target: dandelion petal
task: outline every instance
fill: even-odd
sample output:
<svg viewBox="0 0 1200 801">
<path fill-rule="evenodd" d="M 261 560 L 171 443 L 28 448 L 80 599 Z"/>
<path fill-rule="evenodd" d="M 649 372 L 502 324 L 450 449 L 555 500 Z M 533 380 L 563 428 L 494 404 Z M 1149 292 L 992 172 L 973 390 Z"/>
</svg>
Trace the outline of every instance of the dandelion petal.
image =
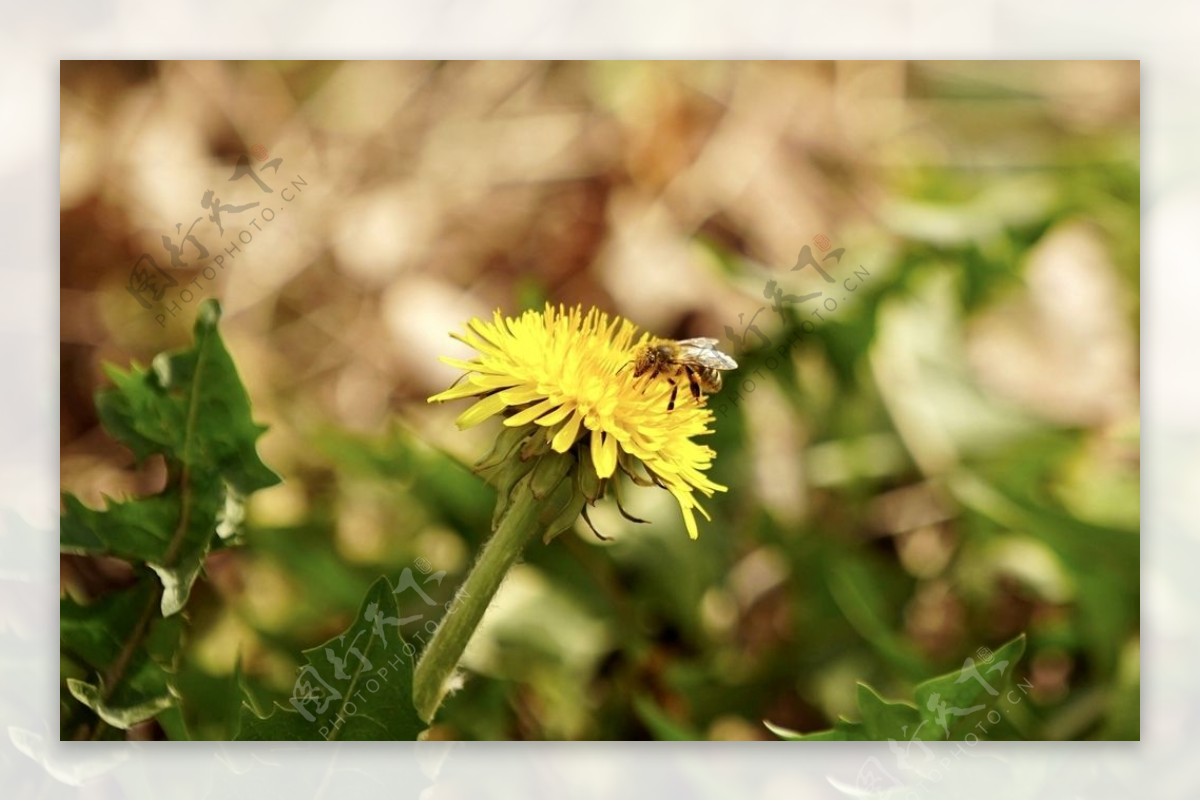
<svg viewBox="0 0 1200 801">
<path fill-rule="evenodd" d="M 459 428 L 463 429 L 475 426 L 492 416 L 502 411 L 507 405 L 497 392 L 487 396 L 474 404 L 465 412 L 457 418 L 456 424 Z"/>
<path fill-rule="evenodd" d="M 574 443 L 578 435 L 580 427 L 583 418 L 576 412 L 571 416 L 567 422 L 555 435 L 551 444 L 552 449 L 560 453 L 565 453 Z"/>
</svg>

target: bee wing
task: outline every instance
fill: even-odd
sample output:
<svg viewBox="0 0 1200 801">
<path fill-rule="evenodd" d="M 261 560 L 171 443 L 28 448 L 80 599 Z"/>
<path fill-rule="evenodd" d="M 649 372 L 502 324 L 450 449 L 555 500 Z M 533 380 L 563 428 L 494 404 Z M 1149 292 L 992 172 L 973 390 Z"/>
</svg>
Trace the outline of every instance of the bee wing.
<svg viewBox="0 0 1200 801">
<path fill-rule="evenodd" d="M 737 368 L 737 363 L 731 357 L 715 348 L 718 340 L 711 338 L 694 338 L 680 341 L 676 343 L 685 357 L 691 359 L 704 366 L 719 370 L 731 370 Z"/>
</svg>

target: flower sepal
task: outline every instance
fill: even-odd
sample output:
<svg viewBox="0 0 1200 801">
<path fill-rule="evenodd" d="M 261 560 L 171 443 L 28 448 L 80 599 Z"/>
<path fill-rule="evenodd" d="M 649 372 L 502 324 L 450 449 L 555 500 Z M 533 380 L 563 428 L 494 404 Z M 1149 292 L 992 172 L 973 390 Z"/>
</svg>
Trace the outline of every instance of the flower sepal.
<svg viewBox="0 0 1200 801">
<path fill-rule="evenodd" d="M 581 458 L 579 468 L 576 473 L 576 482 L 579 490 L 588 502 L 594 506 L 597 500 L 604 496 L 606 480 L 599 477 L 592 458 Z"/>
<path fill-rule="evenodd" d="M 548 498 L 539 520 L 544 527 L 543 542 L 548 544 L 561 534 L 573 527 L 582 512 L 587 501 L 584 494 L 580 491 L 578 481 L 572 476 L 568 476 L 568 480 L 561 482 L 555 489 L 554 493 Z"/>
<path fill-rule="evenodd" d="M 493 480 L 496 469 L 501 467 L 516 456 L 517 451 L 531 432 L 528 427 L 520 428 L 511 428 L 505 427 L 497 437 L 490 452 L 479 461 L 473 468 L 474 472 L 488 480 Z"/>
<path fill-rule="evenodd" d="M 552 451 L 539 456 L 535 465 L 530 473 L 530 489 L 535 499 L 541 501 L 550 496 L 568 477 L 576 461 L 571 454 L 559 454 Z"/>
<path fill-rule="evenodd" d="M 497 491 L 497 501 L 492 522 L 493 529 L 498 526 L 518 491 L 529 491 L 537 501 L 550 494 L 566 475 L 575 460 L 570 454 L 560 454 L 552 450 L 546 440 L 544 429 L 533 425 L 506 430 L 501 433 L 491 454 L 475 468 L 476 472 L 494 485 Z M 529 480 L 524 486 L 520 484 L 528 476 Z"/>
</svg>

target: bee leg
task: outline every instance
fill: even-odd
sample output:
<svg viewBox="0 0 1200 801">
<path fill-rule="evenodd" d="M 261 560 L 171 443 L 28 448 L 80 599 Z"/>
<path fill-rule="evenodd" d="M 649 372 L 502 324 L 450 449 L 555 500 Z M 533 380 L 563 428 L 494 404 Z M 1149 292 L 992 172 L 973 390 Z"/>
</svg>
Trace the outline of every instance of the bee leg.
<svg viewBox="0 0 1200 801">
<path fill-rule="evenodd" d="M 678 390 L 678 384 L 674 378 L 667 379 L 672 386 L 672 389 L 667 409 L 668 413 L 674 409 Z"/>
<path fill-rule="evenodd" d="M 696 371 L 689 367 L 686 372 L 692 394 L 696 402 L 699 403 L 701 398 L 701 390 L 696 372 Z"/>
<path fill-rule="evenodd" d="M 661 370 L 660 366 L 656 364 L 652 369 L 643 375 L 643 389 L 651 384 L 656 377 L 660 374 Z"/>
</svg>

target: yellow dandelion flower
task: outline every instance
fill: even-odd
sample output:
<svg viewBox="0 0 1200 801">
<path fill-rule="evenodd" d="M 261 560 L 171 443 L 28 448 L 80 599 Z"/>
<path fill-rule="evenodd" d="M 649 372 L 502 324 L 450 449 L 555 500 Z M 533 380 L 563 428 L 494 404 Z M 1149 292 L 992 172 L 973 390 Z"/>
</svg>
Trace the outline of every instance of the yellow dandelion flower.
<svg viewBox="0 0 1200 801">
<path fill-rule="evenodd" d="M 649 483 L 637 473 L 638 464 L 648 473 L 650 480 L 668 490 L 679 504 L 690 538 L 698 535 L 694 510 L 709 518 L 696 499 L 696 491 L 708 496 L 727 489 L 706 477 L 716 453 L 692 438 L 711 433 L 712 413 L 702 402 L 694 402 L 685 385 L 674 408 L 667 410 L 671 387 L 667 381 L 635 377 L 629 366 L 637 349 L 653 339 L 626 320 L 591 310 L 555 308 L 548 304 L 543 312 L 529 311 L 516 318 L 504 318 L 497 310 L 491 323 L 472 319 L 464 336 L 452 335 L 480 354 L 469 362 L 445 357 L 441 361 L 467 371 L 462 382 L 428 399 L 432 403 L 468 397 L 480 398 L 456 420 L 463 429 L 502 413 L 507 427 L 539 426 L 550 449 L 563 455 L 575 447 L 581 461 L 588 459 L 602 485 L 620 469 L 639 483 Z"/>
</svg>

